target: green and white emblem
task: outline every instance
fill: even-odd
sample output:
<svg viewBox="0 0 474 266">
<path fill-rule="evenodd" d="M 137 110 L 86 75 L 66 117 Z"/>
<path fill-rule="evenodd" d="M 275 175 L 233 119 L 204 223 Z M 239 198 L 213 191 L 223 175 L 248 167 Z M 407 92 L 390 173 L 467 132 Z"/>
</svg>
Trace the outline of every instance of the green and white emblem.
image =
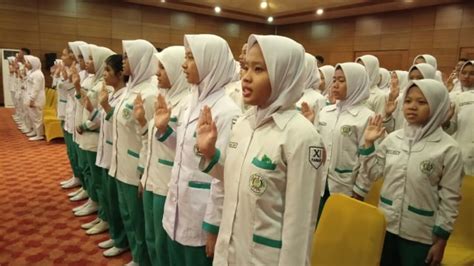
<svg viewBox="0 0 474 266">
<path fill-rule="evenodd" d="M 340 130 L 341 135 L 345 136 L 349 136 L 352 135 L 353 129 L 352 131 L 352 127 L 348 125 L 345 125 L 341 127 Z"/>
<path fill-rule="evenodd" d="M 255 174 L 253 174 L 250 176 L 249 185 L 251 191 L 258 195 L 262 195 L 265 191 L 267 187 L 267 185 L 266 181 L 263 177 L 263 176 L 257 173 Z"/>
<path fill-rule="evenodd" d="M 424 174 L 429 175 L 433 172 L 434 168 L 434 166 L 433 162 L 429 160 L 425 160 L 420 163 L 420 169 Z"/>
<path fill-rule="evenodd" d="M 132 111 L 128 108 L 124 108 L 122 114 L 123 118 L 127 119 L 127 120 L 131 117 L 131 113 Z"/>
</svg>

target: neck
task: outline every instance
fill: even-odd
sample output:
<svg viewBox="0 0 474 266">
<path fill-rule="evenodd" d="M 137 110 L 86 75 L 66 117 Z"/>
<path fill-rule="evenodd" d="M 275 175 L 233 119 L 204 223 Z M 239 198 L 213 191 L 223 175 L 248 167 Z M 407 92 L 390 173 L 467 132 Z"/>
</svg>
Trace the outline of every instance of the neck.
<svg viewBox="0 0 474 266">
<path fill-rule="evenodd" d="M 125 87 L 125 83 L 122 81 L 121 81 L 117 83 L 113 86 L 115 92 L 116 91 L 117 91 L 124 87 Z"/>
</svg>

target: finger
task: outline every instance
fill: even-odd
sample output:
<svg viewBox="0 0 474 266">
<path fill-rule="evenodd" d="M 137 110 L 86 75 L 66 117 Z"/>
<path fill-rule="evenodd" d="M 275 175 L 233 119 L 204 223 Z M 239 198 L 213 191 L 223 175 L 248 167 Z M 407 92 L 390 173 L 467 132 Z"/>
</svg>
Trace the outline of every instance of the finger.
<svg viewBox="0 0 474 266">
<path fill-rule="evenodd" d="M 200 112 L 197 125 L 198 128 L 206 123 L 205 122 L 204 110 L 203 108 Z"/>
<path fill-rule="evenodd" d="M 213 122 L 211 110 L 208 106 L 204 107 L 206 108 L 206 122 L 209 124 L 207 125 L 211 125 Z"/>
<path fill-rule="evenodd" d="M 212 122 L 212 127 L 211 127 L 213 134 L 214 132 L 217 136 L 217 127 L 215 122 Z"/>
<path fill-rule="evenodd" d="M 369 117 L 368 121 L 368 125 L 373 125 L 373 117 Z"/>
<path fill-rule="evenodd" d="M 430 250 L 425 260 L 425 263 L 430 264 L 433 259 L 433 254 L 432 250 Z"/>
</svg>

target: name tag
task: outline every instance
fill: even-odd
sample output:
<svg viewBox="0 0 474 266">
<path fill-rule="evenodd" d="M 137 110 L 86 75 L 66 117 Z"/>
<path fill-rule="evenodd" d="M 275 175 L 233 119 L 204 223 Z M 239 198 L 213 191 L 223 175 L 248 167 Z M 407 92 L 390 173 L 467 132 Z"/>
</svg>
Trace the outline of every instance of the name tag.
<svg viewBox="0 0 474 266">
<path fill-rule="evenodd" d="M 237 148 L 238 144 L 237 142 L 229 142 L 229 146 L 228 144 L 229 148 L 233 148 L 233 149 Z"/>
</svg>

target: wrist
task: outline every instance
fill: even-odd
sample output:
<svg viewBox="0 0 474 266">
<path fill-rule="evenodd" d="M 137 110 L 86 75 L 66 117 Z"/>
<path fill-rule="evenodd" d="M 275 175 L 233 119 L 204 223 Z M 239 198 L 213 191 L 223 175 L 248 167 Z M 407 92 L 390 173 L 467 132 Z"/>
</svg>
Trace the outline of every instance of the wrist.
<svg viewBox="0 0 474 266">
<path fill-rule="evenodd" d="M 144 127 L 145 126 L 147 122 L 145 118 L 144 117 L 140 117 L 138 118 L 137 119 L 137 120 L 141 127 Z"/>
<path fill-rule="evenodd" d="M 366 149 L 374 146 L 374 141 L 368 141 L 366 140 L 364 144 L 363 148 L 367 148 Z"/>
</svg>

